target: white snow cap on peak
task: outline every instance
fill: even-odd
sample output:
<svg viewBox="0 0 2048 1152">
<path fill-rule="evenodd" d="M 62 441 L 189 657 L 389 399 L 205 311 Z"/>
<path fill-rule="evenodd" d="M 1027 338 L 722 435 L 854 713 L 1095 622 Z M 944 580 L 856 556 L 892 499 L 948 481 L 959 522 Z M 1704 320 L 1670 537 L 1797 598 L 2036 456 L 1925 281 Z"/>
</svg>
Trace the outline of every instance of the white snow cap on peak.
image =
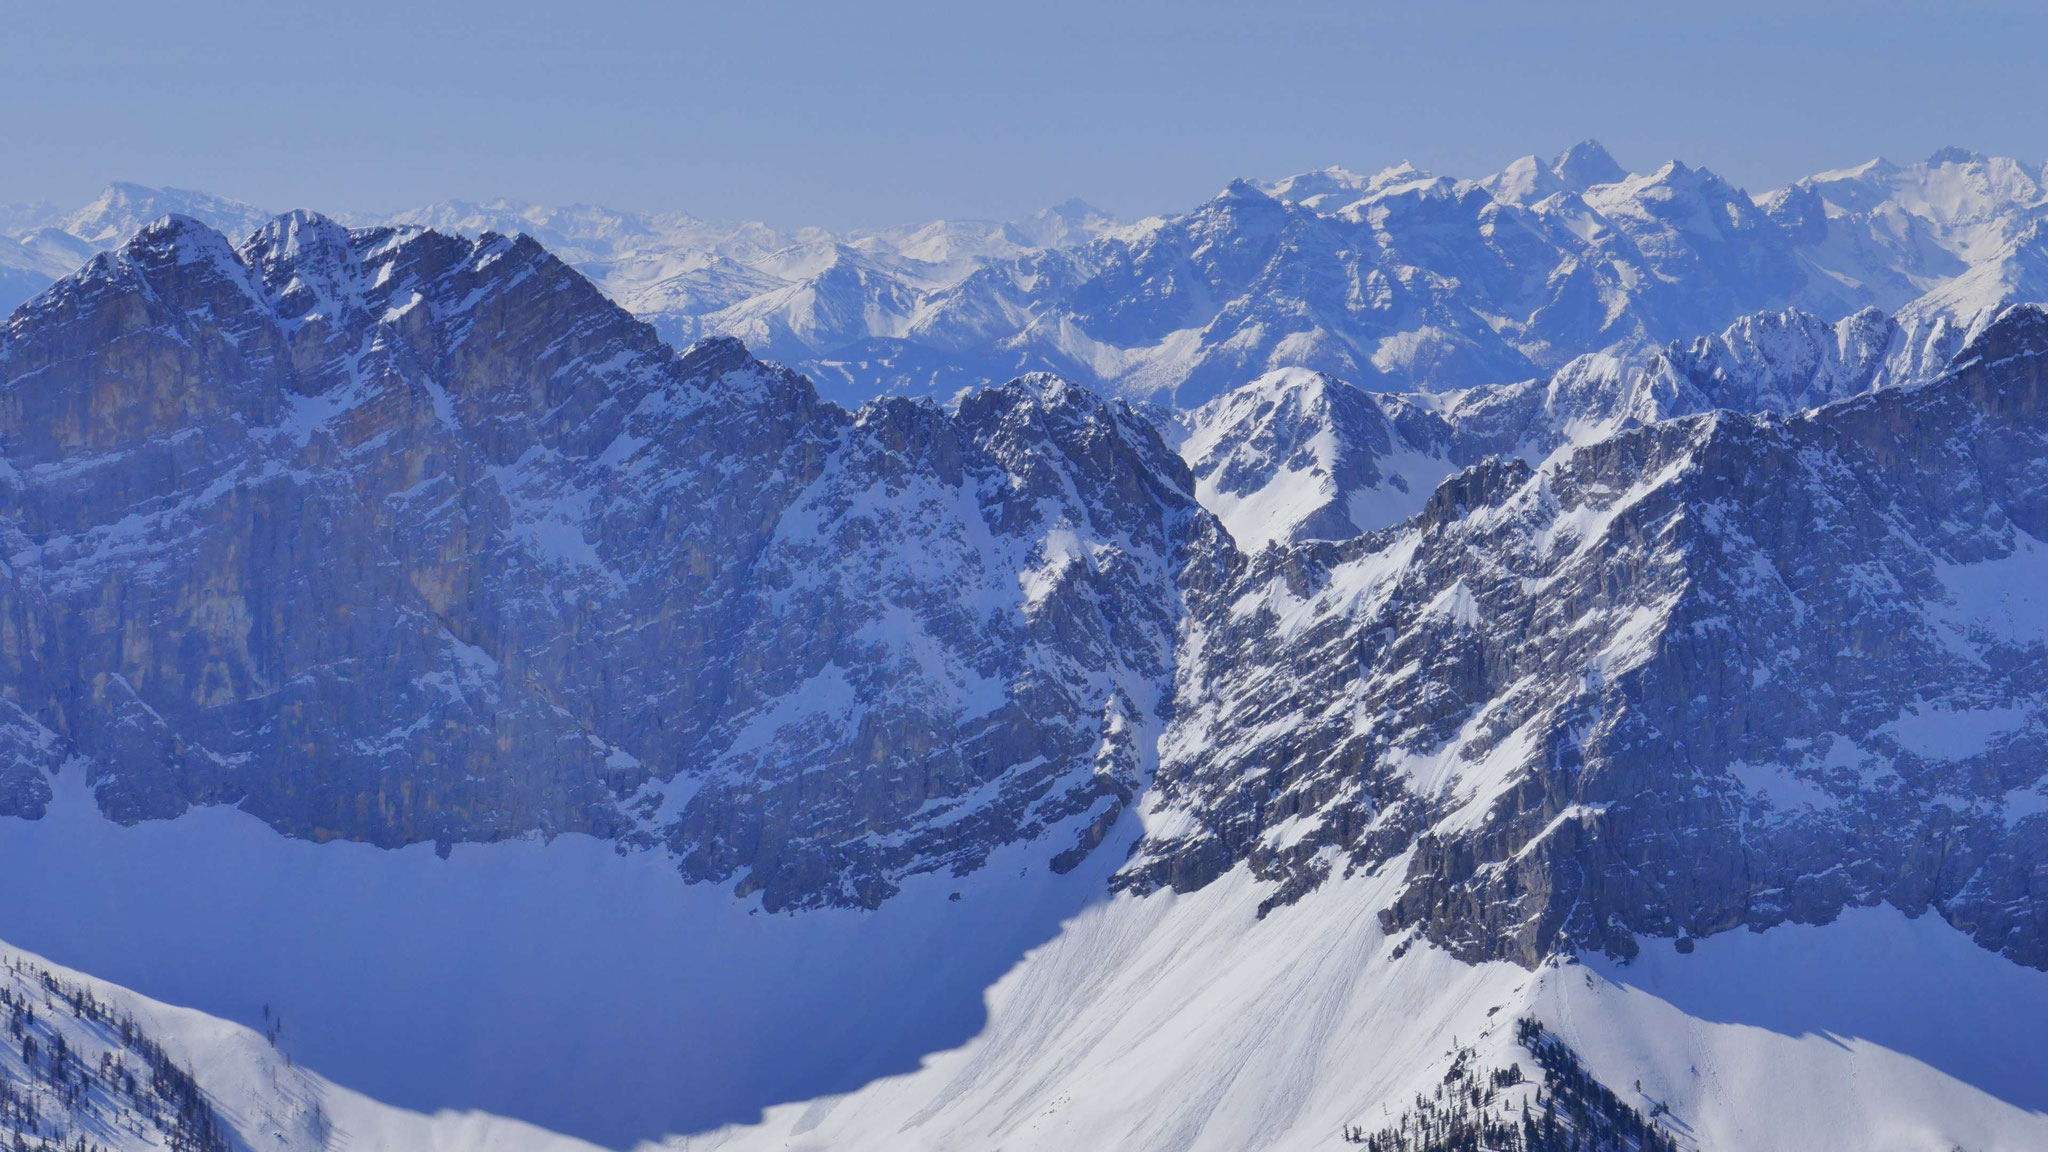
<svg viewBox="0 0 2048 1152">
<path fill-rule="evenodd" d="M 243 246 L 245 250 L 261 249 L 284 255 L 322 249 L 346 248 L 349 243 L 349 232 L 345 227 L 323 214 L 307 209 L 295 209 L 275 217 L 252 234 Z"/>
<path fill-rule="evenodd" d="M 1043 371 L 1026 373 L 995 387 L 990 391 L 1004 392 L 1025 398 L 1043 407 L 1063 407 L 1075 405 L 1091 409 L 1099 409 L 1106 406 L 1106 400 L 1094 390 L 1075 383 L 1057 374 Z"/>
<path fill-rule="evenodd" d="M 1270 370 L 1256 378 L 1237 392 L 1245 394 L 1271 397 L 1287 393 L 1314 393 L 1337 384 L 1336 380 L 1324 372 L 1299 366 L 1289 366 Z"/>
<path fill-rule="evenodd" d="M 1535 155 L 1527 155 L 1513 161 L 1499 172 L 1480 181 L 1480 185 L 1502 202 L 1519 205 L 1532 204 L 1568 188 L 1548 165 Z"/>
<path fill-rule="evenodd" d="M 1432 175 L 1404 158 L 1400 163 L 1381 170 L 1373 175 L 1368 182 L 1368 191 L 1376 192 L 1398 185 L 1433 179 Z"/>
<path fill-rule="evenodd" d="M 1614 183 L 1623 180 L 1629 175 L 1597 140 L 1587 139 L 1572 146 L 1559 155 L 1551 166 L 1552 173 L 1569 188 L 1578 191 L 1597 185 Z"/>
<path fill-rule="evenodd" d="M 1245 178 L 1235 178 L 1213 199 L 1220 201 L 1253 200 L 1269 200 L 1275 198 L 1257 184 Z"/>
<path fill-rule="evenodd" d="M 1364 195 L 1370 183 L 1369 177 L 1342 167 L 1334 166 L 1296 174 L 1263 186 L 1271 195 L 1280 200 L 1319 211 L 1327 211 L 1347 204 Z"/>
<path fill-rule="evenodd" d="M 198 253 L 212 254 L 218 248 L 233 257 L 232 245 L 222 233 L 203 220 L 183 213 L 169 212 L 158 216 L 134 234 L 120 249 L 126 252 L 162 247 L 180 253 L 180 262 L 188 262 Z"/>
</svg>

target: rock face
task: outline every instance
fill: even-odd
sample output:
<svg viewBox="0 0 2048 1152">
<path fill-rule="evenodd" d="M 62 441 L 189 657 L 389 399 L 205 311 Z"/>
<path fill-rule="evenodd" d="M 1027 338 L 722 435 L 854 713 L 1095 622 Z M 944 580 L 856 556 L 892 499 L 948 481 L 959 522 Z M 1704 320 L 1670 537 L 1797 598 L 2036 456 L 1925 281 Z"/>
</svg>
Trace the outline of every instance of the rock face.
<svg viewBox="0 0 2048 1152">
<path fill-rule="evenodd" d="M 384 229 L 351 232 L 309 213 L 268 224 L 240 248 L 191 218 L 169 217 L 17 313 L 0 348 L 0 442 L 5 446 L 6 628 L 11 764 L 0 794 L 20 814 L 39 810 L 53 758 L 80 757 L 106 811 L 123 821 L 168 817 L 194 804 L 235 803 L 289 834 L 391 845 L 580 832 L 673 850 L 688 874 L 762 892 L 767 905 L 877 902 L 904 871 L 976 864 L 994 845 L 1115 809 L 1139 785 L 1173 659 L 1176 566 L 1214 527 L 1193 503 L 1186 474 L 1146 423 L 1066 384 L 1034 378 L 980 394 L 955 413 L 898 400 L 850 414 L 819 401 L 807 382 L 715 340 L 679 356 L 532 241 Z"/>
<path fill-rule="evenodd" d="M 1521 385 L 1376 397 L 1312 372 L 1280 373 L 1223 398 L 1176 431 L 1186 462 L 1138 412 L 1054 377 L 1030 374 L 942 406 L 891 398 L 848 412 L 726 338 L 676 353 L 533 240 L 340 225 L 303 212 L 275 219 L 238 247 L 194 219 L 170 216 L 17 312 L 0 344 L 0 651 L 0 803 L 11 816 L 42 812 L 52 770 L 84 773 L 107 814 L 131 822 L 233 803 L 289 835 L 394 845 L 587 832 L 778 908 L 879 905 L 911 873 L 974 870 L 998 847 L 1028 841 L 1067 871 L 1125 827 L 1143 834 L 1118 884 L 1193 889 L 1245 864 L 1287 902 L 1342 869 L 1400 869 L 1404 884 L 1384 916 L 1465 956 L 1519 959 L 1805 919 L 1876 901 L 1939 914 L 2017 961 L 2048 967 L 2040 872 L 2048 858 L 2048 614 L 2039 567 L 2048 547 L 2048 436 L 2040 401 L 2048 313 L 2019 307 L 1984 327 L 1948 374 L 1912 385 L 1927 347 L 1885 316 L 1762 315 L 1638 362 L 1595 356 Z"/>
<path fill-rule="evenodd" d="M 1352 541 L 1267 550 L 1196 604 L 1142 847 L 1123 882 L 1194 888 L 1241 861 L 1278 883 L 1282 901 L 1342 868 L 1402 868 L 1407 887 L 1384 917 L 1466 956 L 1535 960 L 1573 946 L 1632 953 L 1639 935 L 1694 938 L 1733 927 L 1827 921 L 1847 906 L 1887 901 L 1914 914 L 1933 909 L 1989 947 L 2034 967 L 2048 966 L 2040 877 L 2048 862 L 2048 641 L 2042 535 L 2048 528 L 2048 428 L 2041 402 L 2048 315 L 2025 307 L 1993 324 L 1952 373 L 1928 385 L 1883 390 L 1786 418 L 1718 412 L 1640 427 L 1562 454 L 1538 471 L 1518 461 L 1482 463 L 1444 484 L 1414 521 Z"/>
</svg>

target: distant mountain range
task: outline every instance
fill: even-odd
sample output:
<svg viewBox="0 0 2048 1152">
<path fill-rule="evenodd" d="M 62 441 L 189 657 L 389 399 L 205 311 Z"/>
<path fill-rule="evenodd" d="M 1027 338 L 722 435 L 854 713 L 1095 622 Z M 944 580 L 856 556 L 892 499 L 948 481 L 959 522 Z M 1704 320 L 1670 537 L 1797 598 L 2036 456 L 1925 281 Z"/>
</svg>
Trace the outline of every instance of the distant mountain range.
<svg viewBox="0 0 2048 1152">
<path fill-rule="evenodd" d="M 850 404 L 881 394 L 941 395 L 1041 370 L 1117 394 L 1191 408 L 1264 371 L 1299 366 L 1380 391 L 1445 390 L 1548 376 L 1588 352 L 1634 358 L 1757 313 L 1795 309 L 1830 323 L 1869 307 L 1896 316 L 1909 343 L 1939 345 L 1938 363 L 2004 302 L 2048 298 L 2048 181 L 2041 166 L 1949 148 L 1910 166 L 1876 160 L 1755 196 L 1706 171 L 1675 162 L 1632 175 L 1590 141 L 1547 161 L 1528 156 L 1478 181 L 1429 175 L 1405 164 L 1368 176 L 1334 168 L 1267 183 L 1239 181 L 1190 212 L 1120 224 L 1076 200 L 1016 222 L 938 221 L 918 227 L 850 233 L 707 223 L 682 214 L 637 214 L 590 206 L 447 202 L 382 218 L 340 217 L 347 224 L 419 225 L 466 235 L 529 233 L 676 345 L 724 334 L 811 377 L 825 397 Z M 185 213 L 240 239 L 269 217 L 251 206 L 192 192 L 115 184 L 93 203 L 70 213 L 45 206 L 0 210 L 0 305 L 8 307 L 166 212 Z"/>
</svg>

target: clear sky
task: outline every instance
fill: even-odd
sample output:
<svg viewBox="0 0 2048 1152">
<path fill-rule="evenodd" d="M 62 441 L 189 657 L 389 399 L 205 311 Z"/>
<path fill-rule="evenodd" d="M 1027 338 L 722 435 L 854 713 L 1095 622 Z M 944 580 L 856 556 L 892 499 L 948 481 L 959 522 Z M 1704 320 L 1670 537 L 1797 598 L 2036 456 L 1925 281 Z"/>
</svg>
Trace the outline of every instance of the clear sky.
<svg viewBox="0 0 2048 1152">
<path fill-rule="evenodd" d="M 275 208 L 382 211 L 442 198 L 520 197 L 837 227 L 1023 213 L 1076 194 L 1123 216 L 1187 208 L 1239 175 L 1270 177 L 1335 164 L 1369 171 L 1405 158 L 1444 174 L 1479 176 L 1526 152 L 1550 153 L 1590 135 L 1638 170 L 1678 156 L 1756 190 L 1879 154 L 1914 160 L 1947 143 L 2032 159 L 2048 157 L 2048 4 L 2008 2 L 1705 0 L 1697 3 L 1446 0 L 1436 3 L 1331 2 L 854 0 L 709 3 L 492 1 L 0 0 L 0 201 L 82 202 L 110 179 L 201 188 Z"/>
</svg>

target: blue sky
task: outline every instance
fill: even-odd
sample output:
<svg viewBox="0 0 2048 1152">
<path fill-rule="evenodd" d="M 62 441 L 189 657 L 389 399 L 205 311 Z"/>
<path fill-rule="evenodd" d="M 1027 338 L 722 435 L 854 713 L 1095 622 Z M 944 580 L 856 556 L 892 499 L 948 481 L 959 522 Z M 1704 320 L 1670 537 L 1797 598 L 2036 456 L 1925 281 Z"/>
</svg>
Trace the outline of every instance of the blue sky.
<svg viewBox="0 0 2048 1152">
<path fill-rule="evenodd" d="M 1188 207 L 1238 175 L 1266 177 L 1333 164 L 1369 170 L 1405 159 L 1446 174 L 1483 175 L 1516 156 L 1598 136 L 1624 164 L 1644 170 L 1671 156 L 1705 165 L 1754 190 L 1879 154 L 1914 160 L 1947 143 L 2032 159 L 2048 157 L 2040 60 L 2048 35 L 2048 4 L 1911 2 L 1527 3 L 1457 0 L 1427 5 L 1309 0 L 980 3 L 897 0 L 662 4 L 621 0 L 295 4 L 208 0 L 72 3 L 0 1 L 0 201 L 83 201 L 110 178 L 202 188 L 276 207 L 379 211 L 447 197 L 509 196 L 836 226 L 1019 214 L 1076 194 L 1125 216 Z"/>
</svg>

